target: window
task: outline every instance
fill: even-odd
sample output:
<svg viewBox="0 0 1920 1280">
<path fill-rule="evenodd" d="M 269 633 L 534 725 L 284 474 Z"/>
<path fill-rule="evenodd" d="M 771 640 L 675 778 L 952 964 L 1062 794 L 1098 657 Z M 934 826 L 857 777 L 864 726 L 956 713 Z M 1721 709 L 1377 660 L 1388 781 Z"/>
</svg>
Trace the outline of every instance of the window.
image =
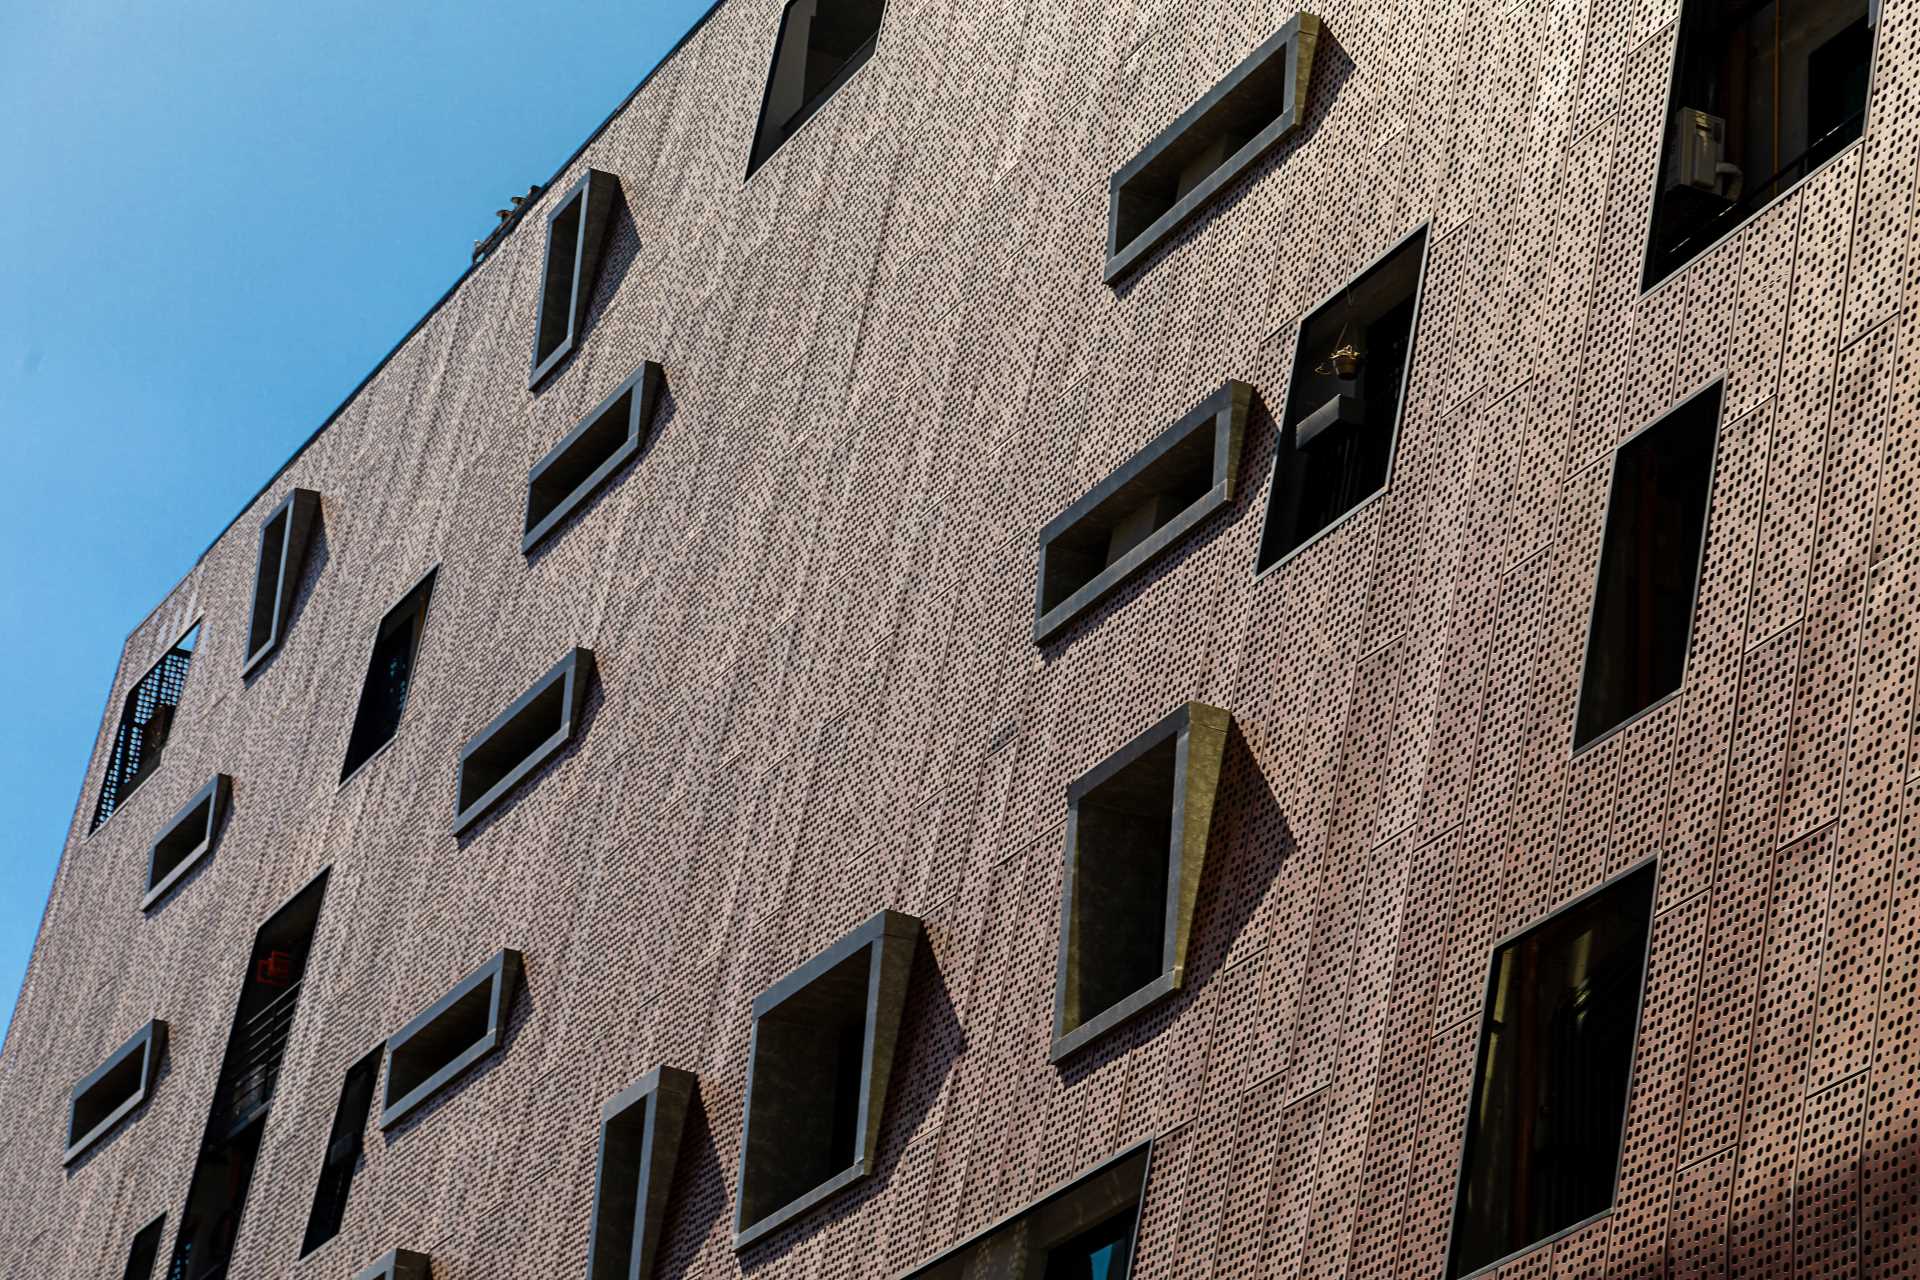
<svg viewBox="0 0 1920 1280">
<path fill-rule="evenodd" d="M 1879 0 L 1741 0 L 1684 0 L 1644 280 L 1649 287 L 1669 275 L 1860 136 L 1864 125 Z"/>
<path fill-rule="evenodd" d="M 874 51 L 884 9 L 883 0 L 790 0 L 784 10 L 747 171 L 750 175 L 864 65 Z"/>
<path fill-rule="evenodd" d="M 1191 921 L 1205 856 L 1213 805 L 1231 718 L 1227 712 L 1197 702 L 1185 704 L 1071 785 L 1064 863 L 1052 1057 L 1056 1062 L 1182 985 Z"/>
<path fill-rule="evenodd" d="M 351 1185 L 360 1162 L 364 1131 L 370 1114 L 377 1076 L 384 1052 L 384 1047 L 365 1056 L 348 1070 L 338 1101 L 302 1246 L 302 1255 L 310 1253 L 337 1235 L 342 1224 Z"/>
<path fill-rule="evenodd" d="M 248 676 L 278 648 L 290 621 L 294 599 L 304 570 L 308 547 L 320 510 L 320 496 L 310 490 L 294 489 L 262 523 L 245 658 L 241 676 Z"/>
<path fill-rule="evenodd" d="M 522 549 L 527 554 L 638 453 L 646 424 L 651 420 L 662 383 L 662 369 L 656 362 L 646 361 L 537 463 L 530 473 Z"/>
<path fill-rule="evenodd" d="M 1038 1280 L 1126 1280 L 1133 1273 L 1135 1233 L 1150 1164 L 1151 1145 L 1141 1145 L 1114 1157 L 910 1273 L 906 1280 L 969 1280 L 984 1276 L 1034 1277 Z"/>
<path fill-rule="evenodd" d="M 437 571 L 431 571 L 384 617 L 376 633 L 342 768 L 342 781 L 351 776 L 394 737 L 405 708 Z"/>
<path fill-rule="evenodd" d="M 1422 227 L 1304 319 L 1299 332 L 1285 411 L 1281 420 L 1258 567 L 1261 571 L 1285 560 L 1387 485 L 1400 423 L 1421 294 L 1427 235 Z"/>
<path fill-rule="evenodd" d="M 1722 388 L 1719 382 L 1629 440 L 1617 450 L 1597 578 L 1576 725 L 1575 750 L 1588 745 L 1672 695 L 1681 685 L 1690 638 L 1705 535 Z"/>
<path fill-rule="evenodd" d="M 619 191 L 619 180 L 614 174 L 590 168 L 560 198 L 547 215 L 545 249 L 528 387 L 532 390 L 570 354 L 582 333 L 598 276 L 605 238 Z"/>
<path fill-rule="evenodd" d="M 357 1273 L 353 1280 L 431 1280 L 431 1265 L 429 1256 L 410 1251 L 397 1249 L 391 1251 L 380 1259 Z"/>
<path fill-rule="evenodd" d="M 911 965 L 921 928 L 918 919 L 884 910 L 755 1000 L 734 1244 L 740 1250 L 815 1206 L 832 1194 L 871 1173 Z"/>
<path fill-rule="evenodd" d="M 1612 1206 L 1645 971 L 1655 878 L 1650 862 L 1606 884 L 1495 949 L 1484 1010 L 1453 1230 L 1450 1276 L 1465 1276 L 1585 1223 Z"/>
<path fill-rule="evenodd" d="M 658 1247 L 688 1107 L 696 1087 L 693 1075 L 664 1065 L 603 1105 L 589 1249 L 588 1280 L 649 1280 Z"/>
<path fill-rule="evenodd" d="M 124 1280 L 150 1280 L 157 1258 L 165 1223 L 164 1213 L 149 1223 L 136 1234 L 132 1242 L 123 1275 Z"/>
<path fill-rule="evenodd" d="M 74 1087 L 70 1094 L 66 1146 L 63 1162 L 69 1164 L 99 1142 L 123 1119 L 146 1102 L 156 1082 L 167 1039 L 167 1024 L 157 1019 L 149 1022 L 119 1047 L 104 1062 Z"/>
<path fill-rule="evenodd" d="M 112 751 L 101 783 L 91 827 L 96 830 L 158 766 L 171 732 L 195 648 L 199 629 L 197 622 L 126 694 Z"/>
<path fill-rule="evenodd" d="M 594 663 L 592 651 L 576 647 L 463 747 L 458 772 L 454 834 L 465 831 L 506 794 L 568 742 L 576 730 Z"/>
<path fill-rule="evenodd" d="M 152 910 L 211 849 L 225 816 L 230 799 L 231 780 L 226 774 L 215 774 L 169 822 L 149 848 L 146 890 L 142 903 L 142 910 Z"/>
<path fill-rule="evenodd" d="M 1299 126 L 1303 118 L 1319 23 L 1313 15 L 1301 13 L 1285 25 L 1112 176 L 1105 281 L 1111 285 L 1166 241 L 1176 228 Z"/>
<path fill-rule="evenodd" d="M 1246 383 L 1229 381 L 1046 526 L 1040 536 L 1035 627 L 1036 643 L 1053 637 L 1105 595 L 1232 500 L 1238 475 L 1240 446 L 1253 389 Z"/>
<path fill-rule="evenodd" d="M 393 1126 L 468 1069 L 498 1049 L 502 1043 L 506 1021 L 524 969 L 520 952 L 504 948 L 390 1038 L 386 1046 L 387 1080 L 380 1125 L 384 1130 Z"/>
</svg>

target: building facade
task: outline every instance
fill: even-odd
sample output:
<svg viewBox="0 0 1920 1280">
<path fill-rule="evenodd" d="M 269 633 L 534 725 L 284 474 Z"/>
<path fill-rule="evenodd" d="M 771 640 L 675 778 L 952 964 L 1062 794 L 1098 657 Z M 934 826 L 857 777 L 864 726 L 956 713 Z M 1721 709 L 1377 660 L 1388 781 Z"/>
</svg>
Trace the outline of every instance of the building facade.
<svg viewBox="0 0 1920 1280">
<path fill-rule="evenodd" d="M 1920 847 L 1907 831 L 1920 598 L 1920 253 L 1910 249 L 1920 148 L 1920 3 L 1719 5 L 1708 0 L 1326 5 L 722 0 L 129 635 L 0 1067 L 0 1255 L 9 1274 L 72 1277 L 1048 1277 L 1920 1275 Z"/>
</svg>

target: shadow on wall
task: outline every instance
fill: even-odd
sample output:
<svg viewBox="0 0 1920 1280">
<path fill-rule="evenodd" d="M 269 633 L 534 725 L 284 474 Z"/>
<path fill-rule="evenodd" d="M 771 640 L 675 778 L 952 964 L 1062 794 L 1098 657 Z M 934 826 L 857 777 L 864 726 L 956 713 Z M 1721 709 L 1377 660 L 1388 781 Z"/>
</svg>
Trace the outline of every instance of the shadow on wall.
<svg viewBox="0 0 1920 1280">
<path fill-rule="evenodd" d="M 303 569 L 285 625 L 272 651 L 243 676 L 243 687 L 250 688 L 274 668 L 291 643 L 291 639 L 330 560 L 330 548 L 325 513 L 326 504 L 323 500 L 315 510 Z M 243 624 L 237 631 L 244 649 L 246 642 L 246 628 Z"/>
</svg>

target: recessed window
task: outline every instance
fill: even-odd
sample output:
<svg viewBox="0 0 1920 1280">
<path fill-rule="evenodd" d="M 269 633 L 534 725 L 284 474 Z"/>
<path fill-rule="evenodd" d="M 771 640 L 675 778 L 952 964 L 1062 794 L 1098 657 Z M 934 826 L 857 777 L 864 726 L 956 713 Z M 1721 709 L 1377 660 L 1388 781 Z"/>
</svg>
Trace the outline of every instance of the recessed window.
<svg viewBox="0 0 1920 1280">
<path fill-rule="evenodd" d="M 1263 570 L 1289 557 L 1387 485 L 1400 422 L 1419 306 L 1427 237 L 1423 227 L 1306 317 L 1299 332 L 1285 412 L 1282 416 L 1258 568 Z"/>
<path fill-rule="evenodd" d="M 1303 118 L 1319 24 L 1313 15 L 1299 13 L 1111 177 L 1106 279 L 1111 285 L 1170 237 L 1173 231 L 1274 146 L 1297 130 Z"/>
<path fill-rule="evenodd" d="M 210 851 L 217 837 L 229 804 L 231 781 L 227 775 L 217 774 L 205 784 L 169 822 L 149 848 L 146 890 L 142 904 L 142 910 L 152 910 L 186 874 Z"/>
<path fill-rule="evenodd" d="M 749 176 L 814 114 L 869 59 L 874 50 L 884 10 L 883 0 L 790 0 L 784 10 L 747 172 Z"/>
<path fill-rule="evenodd" d="M 607 1102 L 602 1109 L 594 1204 L 589 1247 L 588 1280 L 649 1280 L 657 1254 L 684 1124 L 695 1087 L 693 1075 L 664 1065 Z"/>
<path fill-rule="evenodd" d="M 561 196 L 547 215 L 545 248 L 528 389 L 535 387 L 571 353 L 584 329 L 603 254 L 604 243 L 619 190 L 619 179 L 610 173 L 590 168 Z"/>
<path fill-rule="evenodd" d="M 353 1280 L 431 1280 L 431 1266 L 429 1256 L 411 1251 L 395 1249 L 358 1273 Z"/>
<path fill-rule="evenodd" d="M 985 1276 L 1029 1277 L 1035 1280 L 1127 1280 L 1133 1273 L 1136 1230 L 1150 1162 L 1150 1147 L 1144 1145 L 1122 1153 L 913 1271 L 906 1280 L 971 1280 Z"/>
<path fill-rule="evenodd" d="M 734 1245 L 742 1249 L 871 1173 L 911 966 L 922 925 L 916 918 L 885 910 L 755 999 Z"/>
<path fill-rule="evenodd" d="M 470 741 L 462 749 L 457 779 L 456 812 L 452 830 L 459 835 L 571 739 L 576 729 L 595 662 L 591 650 L 575 648 Z"/>
<path fill-rule="evenodd" d="M 386 1047 L 387 1080 L 380 1126 L 390 1128 L 466 1071 L 499 1048 L 504 1035 L 506 1019 L 522 976 L 523 958 L 517 950 L 503 949 L 390 1038 Z"/>
<path fill-rule="evenodd" d="M 246 655 L 241 676 L 248 675 L 279 647 L 290 621 L 294 600 L 306 562 L 308 546 L 320 511 L 320 496 L 310 490 L 294 489 L 262 523 L 251 606 Z"/>
<path fill-rule="evenodd" d="M 1034 629 L 1036 643 L 1053 637 L 1104 596 L 1232 500 L 1238 475 L 1240 447 L 1253 390 L 1247 383 L 1229 381 L 1041 530 Z"/>
<path fill-rule="evenodd" d="M 1644 980 L 1655 876 L 1649 863 L 1607 884 L 1496 948 L 1489 979 L 1456 1208 L 1449 1275 L 1463 1277 L 1584 1223 L 1612 1206 Z"/>
<path fill-rule="evenodd" d="M 1879 0 L 1771 0 L 1765 3 L 1731 3 L 1726 0 L 1684 0 L 1645 273 L 1649 287 L 1669 275 L 1863 134 Z"/>
<path fill-rule="evenodd" d="M 385 616 L 377 630 L 355 716 L 341 775 L 344 782 L 395 736 L 412 685 L 415 663 L 438 570 L 429 573 Z"/>
<path fill-rule="evenodd" d="M 1673 694 L 1681 685 L 1691 635 L 1710 495 L 1722 389 L 1718 382 L 1617 449 L 1592 612 L 1576 725 L 1575 750 L 1587 745 Z"/>
<path fill-rule="evenodd" d="M 531 550 L 639 452 L 646 424 L 651 420 L 662 382 L 662 369 L 656 362 L 646 361 L 534 466 L 530 474 L 522 546 L 523 554 Z"/>
<path fill-rule="evenodd" d="M 170 736 L 195 649 L 199 628 L 196 622 L 126 694 L 112 750 L 101 784 L 91 827 L 98 828 L 139 785 L 157 769 Z"/>
<path fill-rule="evenodd" d="M 1227 712 L 1198 702 L 1187 703 L 1075 782 L 1070 788 L 1063 882 L 1052 1057 L 1056 1062 L 1182 985 L 1193 909 L 1202 872 L 1215 795 L 1231 718 Z"/>
<path fill-rule="evenodd" d="M 123 1274 L 123 1280 L 150 1280 L 156 1263 L 165 1223 L 164 1213 L 149 1223 L 136 1234 L 130 1246 L 128 1258 Z"/>
<path fill-rule="evenodd" d="M 156 1019 L 142 1027 L 71 1091 L 64 1163 L 71 1163 L 98 1142 L 123 1119 L 146 1102 L 156 1081 L 167 1040 L 167 1023 Z"/>
<path fill-rule="evenodd" d="M 348 1070 L 336 1108 L 303 1241 L 302 1254 L 310 1253 L 337 1235 L 343 1221 L 352 1182 L 360 1164 L 364 1132 L 369 1118 L 378 1072 L 384 1053 L 384 1047 L 367 1055 Z"/>
</svg>

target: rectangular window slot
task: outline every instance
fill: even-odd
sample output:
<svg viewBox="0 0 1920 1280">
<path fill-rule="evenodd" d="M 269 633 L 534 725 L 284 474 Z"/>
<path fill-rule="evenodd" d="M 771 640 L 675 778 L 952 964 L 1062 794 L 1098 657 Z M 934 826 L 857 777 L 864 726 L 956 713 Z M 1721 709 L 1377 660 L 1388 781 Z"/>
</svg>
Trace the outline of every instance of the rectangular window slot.
<svg viewBox="0 0 1920 1280">
<path fill-rule="evenodd" d="M 564 746 L 575 733 L 594 666 L 593 652 L 576 647 L 463 747 L 458 772 L 454 834 L 464 832 L 505 795 Z"/>
<path fill-rule="evenodd" d="M 884 910 L 755 1000 L 733 1247 L 743 1249 L 871 1172 L 913 957 L 922 926 L 916 918 Z"/>
<path fill-rule="evenodd" d="M 1247 383 L 1229 381 L 1052 521 L 1040 533 L 1035 642 L 1046 641 L 1233 499 L 1239 468 L 1240 447 L 1253 390 Z"/>
<path fill-rule="evenodd" d="M 1780 0 L 1776 3 L 1728 5 L 1715 0 L 1684 0 L 1644 277 L 1648 288 L 1673 273 L 1863 135 L 1879 4 L 1874 0 Z"/>
<path fill-rule="evenodd" d="M 546 217 L 546 236 L 529 385 L 532 390 L 570 354 L 583 334 L 603 255 L 604 244 L 619 191 L 619 180 L 614 174 L 590 168 L 557 201 Z"/>
<path fill-rule="evenodd" d="M 1129 161 L 1111 179 L 1106 283 L 1112 284 L 1170 238 L 1175 230 L 1271 149 L 1294 132 L 1303 120 L 1320 22 L 1315 16 L 1300 12 Z"/>
<path fill-rule="evenodd" d="M 1284 561 L 1387 486 L 1403 410 L 1418 317 L 1428 234 L 1423 226 L 1304 318 L 1297 340 L 1286 408 L 1282 415 L 1257 569 L 1264 570 Z"/>
<path fill-rule="evenodd" d="M 1704 545 L 1723 384 L 1716 383 L 1617 449 L 1590 626 L 1576 725 L 1575 750 L 1588 745 L 1674 694 L 1681 686 L 1690 640 Z"/>
<path fill-rule="evenodd" d="M 412 684 L 416 659 L 438 569 L 428 573 L 382 620 L 375 637 L 341 772 L 342 781 L 351 776 L 396 735 Z"/>
<path fill-rule="evenodd" d="M 749 177 L 866 63 L 875 49 L 884 9 L 883 0 L 790 0 L 783 13 L 747 172 Z"/>
<path fill-rule="evenodd" d="M 216 774 L 176 813 L 149 848 L 146 890 L 142 903 L 142 910 L 151 910 L 163 900 L 173 887 L 209 853 L 223 824 L 230 800 L 231 780 L 226 774 Z"/>
<path fill-rule="evenodd" d="M 663 1065 L 606 1103 L 602 1110 L 594 1205 L 589 1246 L 588 1280 L 649 1280 L 659 1246 L 686 1116 L 696 1085 L 693 1075 Z"/>
<path fill-rule="evenodd" d="M 390 1128 L 501 1046 L 508 1014 L 523 972 L 523 956 L 516 950 L 503 949 L 390 1038 L 386 1047 L 387 1078 L 380 1128 Z"/>
<path fill-rule="evenodd" d="M 356 1274 L 353 1280 L 431 1280 L 431 1264 L 429 1256 L 411 1251 L 397 1249 L 391 1251 Z"/>
<path fill-rule="evenodd" d="M 1052 1059 L 1057 1062 L 1182 985 L 1186 953 L 1231 716 L 1223 710 L 1196 702 L 1185 704 L 1076 781 L 1070 788 L 1064 868 Z"/>
<path fill-rule="evenodd" d="M 134 790 L 156 771 L 171 732 L 196 646 L 199 627 L 197 622 L 126 694 L 113 746 L 101 784 L 91 825 L 94 830 L 107 820 Z"/>
<path fill-rule="evenodd" d="M 1449 1277 L 1471 1274 L 1591 1219 L 1612 1207 L 1645 975 L 1656 871 L 1650 862 L 1589 894 L 1495 948 L 1489 979 L 1459 1182 Z"/>
<path fill-rule="evenodd" d="M 384 1047 L 365 1056 L 347 1072 L 337 1105 L 302 1245 L 302 1255 L 309 1254 L 337 1235 L 343 1222 L 351 1185 L 360 1163 L 364 1132 L 370 1116 L 378 1072 L 384 1055 Z"/>
<path fill-rule="evenodd" d="M 660 364 L 647 360 L 534 466 L 530 474 L 522 548 L 527 554 L 639 452 L 647 422 L 651 421 L 664 376 Z"/>
<path fill-rule="evenodd" d="M 167 1042 L 167 1023 L 155 1019 L 135 1033 L 71 1091 L 64 1161 L 68 1165 L 97 1144 L 122 1120 L 144 1104 L 154 1088 Z"/>
<path fill-rule="evenodd" d="M 313 491 L 295 488 L 262 522 L 250 616 L 246 653 L 241 674 L 246 677 L 277 649 L 285 634 L 306 561 L 308 547 L 320 510 L 320 496 Z"/>
<path fill-rule="evenodd" d="M 129 1250 L 128 1258 L 123 1274 L 123 1280 L 150 1280 L 156 1263 L 164 1229 L 165 1219 L 164 1213 L 150 1222 L 135 1235 Z"/>
</svg>

